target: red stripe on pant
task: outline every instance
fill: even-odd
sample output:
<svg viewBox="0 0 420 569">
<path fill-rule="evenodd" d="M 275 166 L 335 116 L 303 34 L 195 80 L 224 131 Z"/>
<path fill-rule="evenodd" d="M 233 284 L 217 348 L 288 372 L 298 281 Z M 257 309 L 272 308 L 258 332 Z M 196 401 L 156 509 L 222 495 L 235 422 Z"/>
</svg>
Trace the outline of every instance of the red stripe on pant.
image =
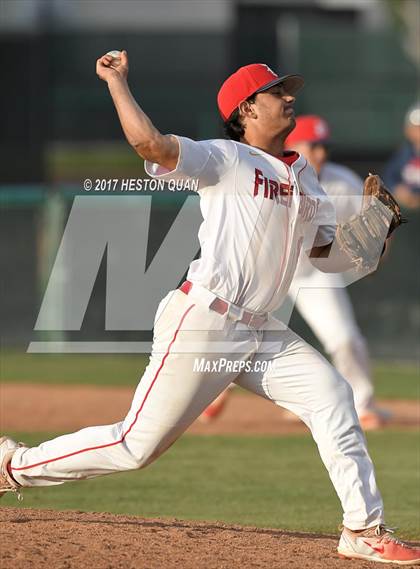
<svg viewBox="0 0 420 569">
<path fill-rule="evenodd" d="M 12 467 L 12 471 L 21 471 L 36 467 L 45 464 L 77 455 L 86 452 L 114 446 L 123 442 L 136 423 L 140 413 L 141 412 L 148 397 L 170 352 L 170 350 L 175 341 L 179 331 L 186 317 L 195 304 L 193 304 L 186 310 L 181 319 L 173 337 L 170 343 L 159 367 L 153 379 L 137 412 L 133 421 L 127 430 L 118 441 L 113 441 L 113 442 L 93 447 L 86 448 L 61 456 L 19 468 Z"/>
</svg>

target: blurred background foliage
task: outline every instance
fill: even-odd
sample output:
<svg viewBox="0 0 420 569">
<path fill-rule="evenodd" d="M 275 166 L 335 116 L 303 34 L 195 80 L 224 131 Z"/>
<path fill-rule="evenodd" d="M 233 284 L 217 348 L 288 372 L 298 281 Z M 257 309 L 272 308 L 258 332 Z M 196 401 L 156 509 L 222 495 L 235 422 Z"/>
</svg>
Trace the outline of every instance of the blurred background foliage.
<svg viewBox="0 0 420 569">
<path fill-rule="evenodd" d="M 352 167 L 363 177 L 370 169 L 380 173 L 392 152 L 403 140 L 403 118 L 408 107 L 417 99 L 419 86 L 418 3 L 414 0 L 252 0 L 122 0 L 115 2 L 84 0 L 0 0 L 0 53 L 3 76 L 0 98 L 3 111 L 0 139 L 1 160 L 0 175 L 2 291 L 0 309 L 2 347 L 25 348 L 34 335 L 33 328 L 48 277 L 74 196 L 82 191 L 83 178 L 144 177 L 143 164 L 125 142 L 107 88 L 95 75 L 96 58 L 111 49 L 127 49 L 130 59 L 130 85 L 135 96 L 160 130 L 197 138 L 213 138 L 223 135 L 215 99 L 220 84 L 235 67 L 259 60 L 282 72 L 296 72 L 304 74 L 307 84 L 297 103 L 297 112 L 322 114 L 331 124 L 333 133 L 332 159 Z M 418 212 L 409 212 L 410 223 L 397 234 L 387 259 L 376 275 L 350 287 L 358 319 L 375 356 L 414 360 L 418 357 L 420 310 L 418 301 L 420 217 Z M 73 339 L 119 338 L 118 333 L 103 330 L 105 275 L 103 270 L 98 277 L 83 330 L 67 335 Z M 153 207 L 162 218 L 172 219 L 185 197 L 168 201 L 153 199 Z M 163 222 L 151 226 L 148 246 L 154 250 L 162 240 Z M 310 332 L 296 314 L 291 326 L 309 338 Z"/>
</svg>

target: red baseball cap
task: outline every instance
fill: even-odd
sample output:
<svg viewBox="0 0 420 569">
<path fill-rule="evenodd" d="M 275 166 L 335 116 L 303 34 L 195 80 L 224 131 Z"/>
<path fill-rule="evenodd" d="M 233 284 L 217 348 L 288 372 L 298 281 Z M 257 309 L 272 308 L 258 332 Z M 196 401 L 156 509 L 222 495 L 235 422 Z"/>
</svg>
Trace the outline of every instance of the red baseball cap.
<svg viewBox="0 0 420 569">
<path fill-rule="evenodd" d="M 252 95 L 264 91 L 277 84 L 284 83 L 286 91 L 293 96 L 304 84 L 304 80 L 302 76 L 298 75 L 291 75 L 279 76 L 265 64 L 257 63 L 242 67 L 225 80 L 220 89 L 217 98 L 218 107 L 223 120 L 227 121 L 238 105 Z"/>
<path fill-rule="evenodd" d="M 330 137 L 330 129 L 328 123 L 321 117 L 314 115 L 301 115 L 296 118 L 296 125 L 294 129 L 287 138 L 285 144 L 287 148 L 292 148 L 294 144 L 302 142 L 316 143 L 327 142 Z"/>
</svg>

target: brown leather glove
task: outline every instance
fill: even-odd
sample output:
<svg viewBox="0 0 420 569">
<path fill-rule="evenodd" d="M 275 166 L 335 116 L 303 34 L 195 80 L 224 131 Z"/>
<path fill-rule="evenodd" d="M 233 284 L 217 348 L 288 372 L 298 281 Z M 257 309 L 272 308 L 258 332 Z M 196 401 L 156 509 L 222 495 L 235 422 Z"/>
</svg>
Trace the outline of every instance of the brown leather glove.
<svg viewBox="0 0 420 569">
<path fill-rule="evenodd" d="M 340 249 L 347 254 L 357 268 L 375 270 L 384 249 L 385 241 L 397 227 L 406 221 L 402 217 L 400 208 L 398 203 L 387 189 L 378 175 L 369 174 L 364 183 L 363 209 L 359 215 L 353 215 L 346 223 L 340 224 L 337 228 L 336 236 Z"/>
<path fill-rule="evenodd" d="M 392 217 L 388 233 L 388 238 L 396 228 L 407 221 L 402 216 L 400 207 L 398 203 L 387 188 L 379 175 L 369 173 L 364 182 L 364 202 L 369 201 L 369 196 L 374 196 L 392 212 Z"/>
</svg>

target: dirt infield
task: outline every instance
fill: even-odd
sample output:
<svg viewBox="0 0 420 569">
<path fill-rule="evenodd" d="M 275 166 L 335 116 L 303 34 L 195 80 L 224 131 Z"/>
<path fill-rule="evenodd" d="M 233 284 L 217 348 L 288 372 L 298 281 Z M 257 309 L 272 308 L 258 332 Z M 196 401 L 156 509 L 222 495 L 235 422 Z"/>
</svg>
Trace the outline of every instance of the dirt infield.
<svg viewBox="0 0 420 569">
<path fill-rule="evenodd" d="M 133 388 L 119 388 L 83 386 L 56 386 L 25 384 L 6 384 L 0 386 L 0 406 L 1 428 L 2 432 L 13 431 L 70 431 L 93 425 L 113 423 L 123 419 L 129 407 L 133 393 Z M 288 420 L 281 409 L 269 402 L 257 396 L 240 393 L 234 393 L 229 400 L 223 414 L 212 423 L 206 425 L 196 422 L 188 431 L 193 434 L 284 434 L 305 432 L 306 428 L 302 423 Z M 417 401 L 381 401 L 381 406 L 393 413 L 388 428 L 401 427 L 415 430 L 420 428 L 420 407 Z"/>
<path fill-rule="evenodd" d="M 90 567 L 96 569 L 329 569 L 347 569 L 346 562 L 338 558 L 336 552 L 337 538 L 333 536 L 287 532 L 275 529 L 263 529 L 227 525 L 219 523 L 191 522 L 174 519 L 148 519 L 99 513 L 65 512 L 5 508 L 0 510 L 2 533 L 0 549 L 0 568 L 5 569 L 37 569 L 45 566 L 54 569 L 80 569 Z M 352 569 L 372 569 L 372 563 L 354 560 L 351 565 Z"/>
<path fill-rule="evenodd" d="M 40 569 L 47 566 L 53 569 L 163 569 L 345 569 L 348 564 L 336 555 L 337 536 L 312 534 L 227 525 L 223 523 L 182 521 L 174 519 L 149 519 L 100 513 L 0 508 L 0 519 L 2 535 L 0 550 L 0 568 L 5 569 Z M 71 431 L 90 425 L 116 422 L 122 418 L 128 410 L 133 392 L 132 388 L 110 388 L 36 385 L 30 384 L 3 384 L 0 389 L 1 431 Z M 305 425 L 287 420 L 282 410 L 261 398 L 239 392 L 232 395 L 222 416 L 208 426 L 197 422 L 189 429 L 192 434 L 282 434 L 305 432 Z M 419 429 L 420 415 L 418 402 L 388 402 L 381 403 L 394 414 L 389 426 Z M 370 562 L 352 561 L 352 569 L 368 569 L 373 566 Z"/>
</svg>

